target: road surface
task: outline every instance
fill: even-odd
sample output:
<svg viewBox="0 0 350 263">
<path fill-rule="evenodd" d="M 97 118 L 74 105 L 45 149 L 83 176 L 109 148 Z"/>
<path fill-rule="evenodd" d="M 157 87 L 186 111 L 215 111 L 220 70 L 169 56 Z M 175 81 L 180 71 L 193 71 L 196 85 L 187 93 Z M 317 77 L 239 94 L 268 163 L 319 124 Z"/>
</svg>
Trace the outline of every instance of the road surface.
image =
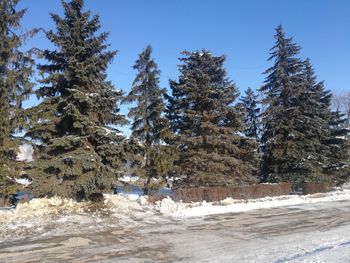
<svg viewBox="0 0 350 263">
<path fill-rule="evenodd" d="M 46 223 L 42 226 L 37 222 L 32 230 L 25 226 L 26 222 L 22 221 L 22 227 L 15 226 L 6 228 L 3 234 L 6 238 L 0 242 L 0 262 L 107 262 L 274 262 L 278 263 L 291 262 L 350 262 L 350 201 L 337 201 L 297 206 L 250 211 L 245 213 L 215 215 L 199 218 L 172 218 L 154 214 L 147 216 L 143 214 L 120 218 L 105 214 L 81 214 L 62 217 L 57 215 L 50 218 L 50 223 Z"/>
</svg>

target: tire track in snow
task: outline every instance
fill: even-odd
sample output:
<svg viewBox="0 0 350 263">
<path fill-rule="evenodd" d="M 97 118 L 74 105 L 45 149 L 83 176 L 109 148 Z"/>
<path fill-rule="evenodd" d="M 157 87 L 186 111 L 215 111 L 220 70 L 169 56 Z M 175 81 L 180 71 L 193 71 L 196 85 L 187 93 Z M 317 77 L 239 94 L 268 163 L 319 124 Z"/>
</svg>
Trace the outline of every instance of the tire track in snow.
<svg viewBox="0 0 350 263">
<path fill-rule="evenodd" d="M 314 249 L 314 250 L 303 253 L 301 253 L 294 255 L 290 257 L 286 257 L 276 260 L 275 263 L 286 263 L 290 261 L 299 260 L 305 257 L 315 256 L 319 253 L 330 250 L 336 248 L 348 246 L 350 246 L 350 239 L 349 241 L 343 242 L 342 243 L 330 246 L 324 246 Z"/>
</svg>

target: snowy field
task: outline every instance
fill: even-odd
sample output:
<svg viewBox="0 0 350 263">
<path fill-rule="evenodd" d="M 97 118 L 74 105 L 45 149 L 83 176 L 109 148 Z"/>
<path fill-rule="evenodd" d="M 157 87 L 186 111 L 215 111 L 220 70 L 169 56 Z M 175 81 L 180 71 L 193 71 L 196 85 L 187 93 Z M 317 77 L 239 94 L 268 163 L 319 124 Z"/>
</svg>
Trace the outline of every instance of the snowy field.
<svg viewBox="0 0 350 263">
<path fill-rule="evenodd" d="M 281 262 L 350 262 L 350 190 L 344 189 L 325 194 L 318 194 L 306 196 L 285 196 L 243 201 L 228 199 L 218 202 L 185 204 L 167 198 L 152 204 L 146 197 L 134 195 L 106 195 L 103 208 L 97 210 L 92 204 L 75 202 L 58 198 L 44 199 L 34 199 L 28 204 L 20 204 L 16 210 L 0 211 L 0 262 L 85 262 Z"/>
</svg>

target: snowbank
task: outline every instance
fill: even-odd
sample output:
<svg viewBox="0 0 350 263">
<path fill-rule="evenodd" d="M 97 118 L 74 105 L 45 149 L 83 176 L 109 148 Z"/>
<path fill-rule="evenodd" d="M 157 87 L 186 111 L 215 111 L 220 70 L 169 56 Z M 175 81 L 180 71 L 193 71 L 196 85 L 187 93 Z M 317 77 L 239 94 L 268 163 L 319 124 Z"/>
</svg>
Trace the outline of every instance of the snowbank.
<svg viewBox="0 0 350 263">
<path fill-rule="evenodd" d="M 198 202 L 188 203 L 176 202 L 169 197 L 163 199 L 154 203 L 149 202 L 147 196 L 142 196 L 131 194 L 105 195 L 105 204 L 110 210 L 119 214 L 130 215 L 134 215 L 142 213 L 154 214 L 155 213 L 160 213 L 167 216 L 180 217 L 194 217 L 226 213 L 238 213 L 253 210 L 306 204 L 321 202 L 337 201 L 344 200 L 350 200 L 350 189 L 345 189 L 328 193 L 308 195 L 303 196 L 293 195 L 273 197 L 269 197 L 257 199 L 245 200 L 237 200 L 230 198 L 228 198 L 219 202 Z"/>
<path fill-rule="evenodd" d="M 148 201 L 148 197 L 146 196 L 141 196 L 134 194 L 119 194 L 115 195 L 109 194 L 105 194 L 104 197 L 105 198 L 104 203 L 107 209 L 112 210 L 110 211 L 117 212 L 123 214 L 130 214 L 134 212 L 144 212 L 148 210 L 152 209 Z"/>
<path fill-rule="evenodd" d="M 119 217 L 144 217 L 148 215 L 154 215 L 161 214 L 174 217 L 197 217 L 215 214 L 230 213 L 238 213 L 258 209 L 264 209 L 287 206 L 308 204 L 320 202 L 324 202 L 346 200 L 350 200 L 350 189 L 345 189 L 323 194 L 316 194 L 303 196 L 293 195 L 246 200 L 237 200 L 230 198 L 217 202 L 204 202 L 189 203 L 175 202 L 169 196 L 163 199 L 154 203 L 150 202 L 147 196 L 141 196 L 133 194 L 119 194 L 115 195 L 109 194 L 104 194 L 104 205 L 100 208 L 109 214 L 111 213 Z M 50 198 L 34 199 L 27 203 L 18 205 L 14 210 L 0 211 L 0 224 L 5 224 L 19 219 L 26 218 L 45 217 L 46 215 L 67 214 L 79 214 L 89 207 L 89 203 L 78 203 L 70 199 L 64 199 L 57 197 Z"/>
<path fill-rule="evenodd" d="M 188 204 L 189 203 L 175 202 L 169 197 L 157 202 L 156 206 L 161 213 L 169 216 L 182 217 L 194 217 L 226 213 L 238 213 L 258 209 L 263 209 L 288 206 L 307 204 L 320 202 L 324 202 L 346 200 L 350 200 L 350 190 L 345 189 L 323 194 L 317 194 L 301 196 L 294 195 L 294 196 L 289 195 L 287 196 L 269 197 L 257 199 L 245 200 L 237 200 L 230 198 L 228 198 L 219 202 L 200 202 Z"/>
<path fill-rule="evenodd" d="M 57 197 L 50 198 L 43 198 L 33 199 L 27 203 L 21 203 L 17 205 L 16 209 L 3 211 L 0 211 L 0 224 L 4 223 L 8 223 L 13 220 L 21 218 L 40 217 L 47 215 L 66 213 L 81 212 L 86 204 L 82 203 L 78 203 L 70 199 L 66 199 Z"/>
</svg>

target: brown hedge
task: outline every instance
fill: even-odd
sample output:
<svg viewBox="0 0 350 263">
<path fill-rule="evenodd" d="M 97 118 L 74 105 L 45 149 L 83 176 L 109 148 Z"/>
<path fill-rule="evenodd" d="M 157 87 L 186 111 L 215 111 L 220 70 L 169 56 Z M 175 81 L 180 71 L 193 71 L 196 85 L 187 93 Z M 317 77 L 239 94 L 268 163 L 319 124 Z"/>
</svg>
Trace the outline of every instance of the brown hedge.
<svg viewBox="0 0 350 263">
<path fill-rule="evenodd" d="M 174 199 L 177 201 L 181 200 L 184 202 L 197 202 L 206 201 L 210 202 L 223 200 L 224 199 L 230 197 L 234 199 L 252 199 L 261 198 L 269 196 L 273 196 L 286 195 L 290 194 L 291 190 L 292 184 L 288 183 L 282 183 L 278 184 L 259 184 L 243 186 L 236 186 L 228 187 L 224 186 L 208 187 L 202 187 L 180 188 L 175 189 Z"/>
<path fill-rule="evenodd" d="M 303 183 L 302 186 L 302 191 L 304 195 L 318 193 L 325 193 L 330 191 L 332 186 L 328 183 Z"/>
</svg>

